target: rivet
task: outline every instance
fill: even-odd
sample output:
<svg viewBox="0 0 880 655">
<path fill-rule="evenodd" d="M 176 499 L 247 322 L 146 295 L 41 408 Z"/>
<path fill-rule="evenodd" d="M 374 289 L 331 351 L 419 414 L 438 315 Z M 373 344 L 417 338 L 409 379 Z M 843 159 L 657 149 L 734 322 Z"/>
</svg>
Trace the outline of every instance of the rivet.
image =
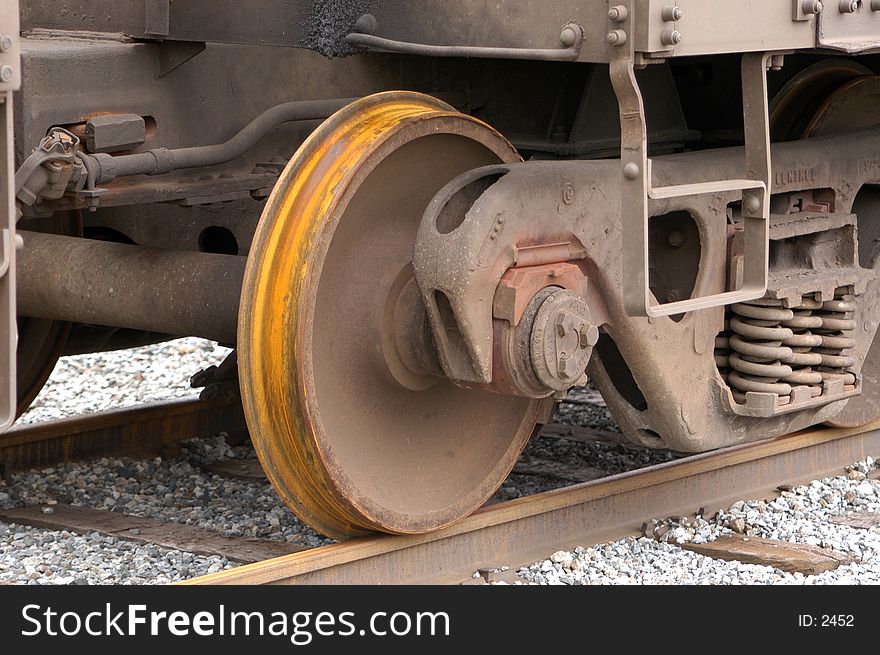
<svg viewBox="0 0 880 655">
<path fill-rule="evenodd" d="M 606 39 L 607 43 L 614 46 L 621 46 L 625 44 L 627 39 L 627 35 L 625 31 L 621 30 L 612 30 L 607 34 Z"/>
<path fill-rule="evenodd" d="M 749 196 L 745 201 L 745 208 L 748 214 L 754 214 L 758 212 L 761 208 L 761 201 L 755 196 Z"/>
<path fill-rule="evenodd" d="M 665 6 L 661 11 L 661 16 L 664 21 L 668 22 L 672 22 L 677 21 L 682 19 L 683 13 L 679 7 L 675 6 Z"/>
<path fill-rule="evenodd" d="M 578 25 L 572 24 L 568 24 L 563 29 L 560 35 L 560 42 L 566 47 L 574 46 L 579 40 L 583 39 L 583 30 Z"/>
<path fill-rule="evenodd" d="M 631 180 L 636 179 L 640 173 L 640 169 L 639 165 L 633 162 L 625 164 L 623 171 L 625 177 Z"/>
<path fill-rule="evenodd" d="M 11 80 L 13 76 L 13 70 L 11 66 L 7 65 L 3 65 L 0 69 L 0 81 L 7 82 Z"/>
<path fill-rule="evenodd" d="M 628 17 L 628 8 L 622 5 L 618 5 L 610 8 L 608 14 L 609 19 L 614 22 L 621 22 L 625 21 Z"/>
<path fill-rule="evenodd" d="M 682 39 L 682 35 L 680 31 L 674 30 L 664 30 L 661 34 L 661 43 L 668 46 L 675 45 L 679 44 Z"/>
<path fill-rule="evenodd" d="M 0 39 L 0 51 L 5 52 L 10 51 L 13 45 L 12 38 L 8 35 L 3 35 Z"/>
<path fill-rule="evenodd" d="M 362 34 L 371 34 L 375 33 L 378 27 L 377 20 L 372 14 L 364 14 L 357 19 L 354 26 L 354 32 Z"/>
</svg>

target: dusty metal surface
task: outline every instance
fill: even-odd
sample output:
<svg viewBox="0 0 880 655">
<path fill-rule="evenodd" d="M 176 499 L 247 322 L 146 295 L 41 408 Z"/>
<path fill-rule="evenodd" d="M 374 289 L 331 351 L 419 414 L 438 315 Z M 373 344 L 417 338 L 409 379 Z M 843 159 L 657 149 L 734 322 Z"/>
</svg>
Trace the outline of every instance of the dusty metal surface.
<svg viewBox="0 0 880 655">
<path fill-rule="evenodd" d="M 742 498 L 770 497 L 780 483 L 792 484 L 841 473 L 846 465 L 880 451 L 880 422 L 861 429 L 823 429 L 732 448 L 488 507 L 447 529 L 427 535 L 361 538 L 190 580 L 185 584 L 403 584 L 456 583 L 468 580 L 477 568 L 525 565 L 559 549 L 568 549 L 637 534 L 642 523 L 653 517 L 694 513 L 699 507 L 718 508 Z"/>
<path fill-rule="evenodd" d="M 414 267 L 439 350 L 446 341 L 456 343 L 457 361 L 440 359 L 446 373 L 455 380 L 466 367 L 485 376 L 491 371 L 492 317 L 479 309 L 490 305 L 504 272 L 514 264 L 523 243 L 531 247 L 569 244 L 561 259 L 579 267 L 589 282 L 585 296 L 593 322 L 602 331 L 589 371 L 625 434 L 639 444 L 693 452 L 788 433 L 831 418 L 841 409 L 848 390 L 831 388 L 820 402 L 789 407 L 803 410 L 766 416 L 738 417 L 736 400 L 717 370 L 713 353 L 716 335 L 724 329 L 724 308 L 709 308 L 673 317 L 633 317 L 628 314 L 621 288 L 632 271 L 619 255 L 624 243 L 624 227 L 620 216 L 621 172 L 617 161 L 532 162 L 476 170 L 454 181 L 472 184 L 480 174 L 493 180 L 475 200 L 455 209 L 462 218 L 452 222 L 445 211 L 455 203 L 456 194 L 439 193 L 423 218 L 414 253 Z M 859 295 L 860 329 L 851 333 L 851 373 L 857 373 L 877 326 L 871 310 L 878 290 L 866 283 L 874 274 L 853 265 L 852 239 L 830 240 L 828 230 L 839 224 L 852 209 L 862 187 L 880 181 L 880 170 L 859 162 L 873 159 L 875 130 L 773 145 L 775 191 L 780 198 L 816 188 L 829 189 L 834 211 L 798 214 L 805 223 L 825 224 L 816 237 L 808 235 L 795 256 L 775 244 L 771 273 L 778 281 L 773 292 L 787 304 L 798 304 L 809 293 L 830 303 L 840 287 Z M 736 233 L 740 193 L 720 190 L 706 194 L 651 199 L 649 215 L 688 214 L 698 226 L 700 251 L 692 295 L 698 298 L 723 293 L 736 262 L 729 257 L 726 224 Z M 682 153 L 653 159 L 654 186 L 675 187 L 681 183 L 741 178 L 747 162 L 743 148 Z M 449 297 L 448 311 L 440 312 L 435 289 Z M 447 221 L 458 228 L 445 232 L 437 227 Z M 578 180 L 590 180 L 589 187 L 578 187 Z M 781 175 L 786 171 L 807 171 L 799 175 Z"/>
<path fill-rule="evenodd" d="M 131 457 L 156 455 L 166 446 L 190 438 L 223 433 L 239 436 L 246 428 L 240 402 L 206 402 L 198 400 L 164 402 L 132 408 L 125 408 L 48 422 L 15 427 L 0 437 L 0 466 L 14 469 L 33 468 L 95 456 L 122 455 Z"/>
<path fill-rule="evenodd" d="M 734 0 L 722 3 L 699 0 L 646 0 L 637 4 L 636 28 L 615 40 L 607 35 L 616 28 L 609 16 L 609 3 L 562 0 L 533 3 L 505 0 L 489 3 L 482 0 L 425 0 L 417 4 L 400 0 L 352 0 L 348 2 L 261 0 L 253 11 L 241 12 L 234 0 L 191 0 L 182 6 L 165 0 L 151 4 L 152 12 L 145 12 L 142 2 L 110 0 L 77 0 L 68 4 L 57 0 L 26 0 L 22 19 L 25 28 L 90 29 L 121 33 L 144 39 L 164 39 L 170 41 L 256 44 L 312 48 L 329 56 L 351 53 L 342 40 L 364 13 L 375 15 L 382 39 L 446 47 L 422 52 L 451 56 L 463 52 L 485 57 L 514 48 L 524 50 L 523 57 L 559 48 L 559 31 L 570 22 L 581 26 L 585 33 L 585 45 L 578 54 L 580 61 L 608 62 L 614 45 L 625 39 L 635 42 L 639 50 L 656 57 L 768 50 L 810 49 L 817 45 L 850 52 L 871 50 L 880 42 L 880 15 L 868 2 L 860 3 L 858 12 L 841 12 L 837 1 L 827 2 L 819 17 L 800 8 L 800 0 Z M 560 60 L 569 54 L 562 50 Z"/>
</svg>

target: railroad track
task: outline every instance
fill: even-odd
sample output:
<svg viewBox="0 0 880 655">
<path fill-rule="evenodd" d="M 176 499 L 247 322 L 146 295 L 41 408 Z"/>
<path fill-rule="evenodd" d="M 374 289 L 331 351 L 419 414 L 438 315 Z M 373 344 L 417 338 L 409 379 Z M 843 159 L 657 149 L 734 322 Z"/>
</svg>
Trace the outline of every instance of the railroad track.
<svg viewBox="0 0 880 655">
<path fill-rule="evenodd" d="M 17 426 L 0 437 L 0 466 L 5 474 L 14 469 L 35 468 L 73 460 L 97 456 L 122 455 L 133 457 L 146 457 L 159 454 L 183 440 L 225 432 L 234 439 L 246 436 L 246 426 L 240 403 L 235 402 L 189 399 L 158 402 L 139 406 L 111 410 L 50 421 Z"/>
<path fill-rule="evenodd" d="M 861 428 L 812 430 L 749 445 L 733 447 L 484 508 L 450 528 L 426 535 L 358 538 L 189 580 L 186 584 L 397 584 L 416 582 L 424 584 L 460 583 L 469 580 L 476 569 L 506 566 L 514 568 L 531 563 L 561 549 L 604 542 L 639 533 L 643 523 L 651 518 L 692 513 L 699 507 L 722 508 L 739 499 L 771 496 L 780 485 L 799 483 L 842 472 L 846 465 L 880 451 L 880 421 Z"/>
<path fill-rule="evenodd" d="M 642 525 L 653 518 L 693 514 L 700 506 L 713 510 L 744 498 L 767 498 L 781 486 L 841 473 L 847 464 L 880 452 L 880 426 L 879 422 L 860 428 L 843 429 L 821 428 L 762 442 L 721 450 L 489 506 L 447 529 L 425 535 L 363 537 L 319 548 L 254 539 L 219 537 L 207 540 L 208 531 L 176 524 L 164 526 L 114 512 L 64 510 L 53 517 L 40 517 L 39 507 L 14 510 L 5 518 L 47 527 L 101 531 L 115 536 L 167 546 L 218 554 L 240 562 L 266 558 L 237 568 L 189 580 L 184 584 L 339 584 L 460 583 L 471 580 L 475 570 L 526 565 L 557 550 L 600 543 L 639 533 Z M 19 427 L 0 440 L 0 464 L 8 469 L 38 467 L 75 459 L 116 454 L 147 456 L 164 452 L 182 439 L 219 433 L 243 436 L 245 427 L 239 404 L 189 400 L 168 402 Z M 613 440 L 615 434 L 568 426 L 552 425 L 543 436 L 581 440 L 598 437 Z"/>
</svg>

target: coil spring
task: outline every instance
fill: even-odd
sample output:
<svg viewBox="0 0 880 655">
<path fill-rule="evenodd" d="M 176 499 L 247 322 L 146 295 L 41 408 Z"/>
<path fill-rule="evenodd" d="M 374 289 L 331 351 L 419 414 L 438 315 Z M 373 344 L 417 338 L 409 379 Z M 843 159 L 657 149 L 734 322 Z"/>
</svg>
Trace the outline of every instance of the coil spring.
<svg viewBox="0 0 880 655">
<path fill-rule="evenodd" d="M 822 383 L 827 380 L 842 379 L 845 386 L 855 385 L 855 377 L 848 369 L 854 365 L 854 359 L 842 351 L 855 347 L 855 340 L 846 334 L 855 329 L 855 322 L 852 317 L 856 306 L 851 296 L 845 295 L 847 288 L 840 288 L 833 300 L 822 302 L 805 296 L 798 307 L 786 308 L 781 300 L 766 298 L 729 306 L 724 332 L 716 338 L 715 349 L 716 365 L 732 390 L 738 403 L 745 402 L 745 393 L 750 391 L 776 394 L 781 397 L 790 396 L 794 387 L 808 386 L 812 398 L 822 394 Z"/>
</svg>

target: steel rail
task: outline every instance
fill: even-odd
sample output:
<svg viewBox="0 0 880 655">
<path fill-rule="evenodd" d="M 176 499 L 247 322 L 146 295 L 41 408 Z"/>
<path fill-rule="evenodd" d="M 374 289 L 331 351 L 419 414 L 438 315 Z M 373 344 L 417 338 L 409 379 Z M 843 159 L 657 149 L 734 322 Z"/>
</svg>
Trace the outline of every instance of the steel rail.
<svg viewBox="0 0 880 655">
<path fill-rule="evenodd" d="M 171 444 L 193 437 L 200 437 L 225 432 L 233 436 L 247 429 L 240 403 L 191 399 L 161 402 L 88 414 L 40 423 L 28 424 L 15 427 L 0 437 L 0 467 L 17 469 L 42 467 L 66 461 L 96 456 L 121 455 L 136 457 L 155 455 Z"/>
<path fill-rule="evenodd" d="M 486 507 L 452 527 L 428 535 L 363 537 L 188 580 L 184 584 L 435 584 L 465 582 L 479 568 L 503 565 L 518 567 L 545 557 L 556 550 L 599 543 L 638 533 L 643 522 L 652 518 L 691 514 L 700 507 L 715 510 L 743 498 L 770 497 L 780 484 L 792 484 L 841 473 L 846 465 L 870 455 L 880 455 L 880 421 L 858 428 L 821 428 L 742 446 L 736 446 L 583 484 Z"/>
</svg>

